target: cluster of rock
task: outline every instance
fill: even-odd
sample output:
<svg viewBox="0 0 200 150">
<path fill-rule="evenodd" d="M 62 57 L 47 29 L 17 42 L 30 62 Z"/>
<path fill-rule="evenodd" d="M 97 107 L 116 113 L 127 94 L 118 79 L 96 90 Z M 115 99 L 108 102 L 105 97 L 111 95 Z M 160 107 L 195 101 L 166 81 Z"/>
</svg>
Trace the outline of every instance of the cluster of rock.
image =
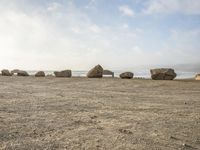
<svg viewBox="0 0 200 150">
<path fill-rule="evenodd" d="M 150 70 L 151 74 L 151 78 L 154 80 L 171 80 L 175 79 L 177 75 L 173 69 L 169 68 L 161 68 L 159 69 L 152 69 Z M 88 78 L 102 78 L 104 74 L 105 75 L 112 75 L 114 78 L 114 74 L 113 72 L 108 70 L 104 70 L 100 65 L 98 65 L 96 66 L 89 71 L 87 75 Z M 125 72 L 120 74 L 120 78 L 125 79 L 132 79 L 134 77 L 134 73 L 130 72 Z"/>
<path fill-rule="evenodd" d="M 70 70 L 64 70 L 62 71 L 55 71 L 54 73 L 55 77 L 64 77 L 62 78 L 67 77 L 69 77 L 67 78 L 72 77 L 72 71 Z M 46 77 L 45 72 L 44 71 L 40 71 L 36 73 L 35 76 L 36 77 L 45 77 L 45 75 Z M 51 75 L 47 75 L 49 77 L 53 76 Z"/>
<path fill-rule="evenodd" d="M 109 70 L 104 70 L 101 65 L 98 65 L 93 68 L 87 73 L 87 77 L 90 78 L 102 78 L 104 74 L 105 75 L 112 75 L 110 76 L 114 77 L 114 72 L 113 72 Z M 132 72 L 125 72 L 121 74 L 120 73 L 120 78 L 125 79 L 132 79 L 134 75 Z"/>
<path fill-rule="evenodd" d="M 173 80 L 176 78 L 177 74 L 175 73 L 174 69 L 168 68 L 161 68 L 157 69 L 151 69 L 150 71 L 152 80 Z M 114 72 L 113 72 L 109 70 L 104 70 L 101 65 L 97 65 L 88 72 L 87 75 L 88 78 L 101 78 L 105 75 L 110 75 L 110 76 L 114 77 Z M 29 74 L 25 71 L 16 69 L 11 71 L 5 69 L 1 71 L 1 75 L 4 76 L 10 76 L 14 75 L 21 76 L 29 76 Z M 72 77 L 72 71 L 70 70 L 64 70 L 62 71 L 55 71 L 54 73 L 55 77 L 63 77 L 68 78 Z M 125 73 L 121 73 L 120 76 L 121 79 L 131 79 L 134 77 L 134 73 L 130 72 L 123 72 Z M 44 77 L 46 76 L 44 71 L 38 71 L 35 75 L 35 77 Z M 195 78 L 196 80 L 200 80 L 200 74 L 197 74 Z M 53 76 L 51 75 L 46 75 L 49 76 Z"/>
<path fill-rule="evenodd" d="M 15 74 L 18 76 L 29 76 L 29 75 L 26 71 L 20 70 L 16 70 L 18 69 L 13 70 L 10 72 L 9 70 L 5 69 L 1 71 L 3 77 L 4 76 L 11 76 Z"/>
<path fill-rule="evenodd" d="M 16 69 L 11 71 L 7 70 L 8 69 L 4 69 L 1 71 L 1 75 L 4 76 L 10 76 L 14 75 L 21 76 L 29 76 L 28 72 L 21 70 Z M 71 77 L 72 75 L 72 74 L 71 70 L 65 70 L 58 72 L 59 71 L 55 71 L 54 74 L 56 77 Z M 35 77 L 44 77 L 46 76 L 44 71 L 38 71 L 35 75 Z M 48 74 L 47 76 L 49 76 Z"/>
</svg>

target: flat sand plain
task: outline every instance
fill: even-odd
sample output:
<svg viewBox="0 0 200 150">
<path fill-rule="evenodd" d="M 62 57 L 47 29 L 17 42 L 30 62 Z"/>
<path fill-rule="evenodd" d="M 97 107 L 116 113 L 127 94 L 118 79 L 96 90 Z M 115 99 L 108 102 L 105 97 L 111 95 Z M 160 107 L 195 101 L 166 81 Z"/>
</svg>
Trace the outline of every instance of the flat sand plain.
<svg viewBox="0 0 200 150">
<path fill-rule="evenodd" d="M 86 150 L 178 150 L 187 150 L 200 149 L 200 82 L 189 80 L 163 81 L 156 81 L 140 79 L 124 80 L 116 78 L 91 79 L 83 78 L 63 78 L 47 77 L 43 78 L 27 77 L 4 77 L 0 76 L 0 149 L 17 150 L 32 150 L 39 149 L 43 150 L 47 149 L 51 150 L 58 149 L 77 150 L 75 149 Z"/>
</svg>

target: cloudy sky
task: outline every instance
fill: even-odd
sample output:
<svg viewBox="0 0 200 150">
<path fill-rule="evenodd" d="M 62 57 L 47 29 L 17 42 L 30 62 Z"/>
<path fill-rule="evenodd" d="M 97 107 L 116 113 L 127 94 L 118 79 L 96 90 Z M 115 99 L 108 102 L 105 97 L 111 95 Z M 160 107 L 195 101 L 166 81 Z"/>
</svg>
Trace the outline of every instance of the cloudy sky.
<svg viewBox="0 0 200 150">
<path fill-rule="evenodd" d="M 0 65 L 2 69 L 5 68 L 12 69 L 16 68 L 34 70 L 38 69 L 49 70 L 67 69 L 68 68 L 78 70 L 87 69 L 97 64 L 101 64 L 105 67 L 111 69 L 130 69 L 140 66 L 149 66 L 153 65 L 168 66 L 178 64 L 191 64 L 200 63 L 200 0 L 0 0 Z"/>
</svg>

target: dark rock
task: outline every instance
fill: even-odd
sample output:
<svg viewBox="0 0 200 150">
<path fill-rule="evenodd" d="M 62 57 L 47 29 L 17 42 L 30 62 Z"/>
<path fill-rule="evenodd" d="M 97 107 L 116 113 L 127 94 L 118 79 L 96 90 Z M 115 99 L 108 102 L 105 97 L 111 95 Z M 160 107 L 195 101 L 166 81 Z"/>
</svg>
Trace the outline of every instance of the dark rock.
<svg viewBox="0 0 200 150">
<path fill-rule="evenodd" d="M 25 71 L 20 70 L 17 72 L 17 76 L 29 76 L 29 74 Z"/>
<path fill-rule="evenodd" d="M 72 75 L 72 74 L 71 70 L 64 70 L 59 72 L 57 71 L 54 72 L 54 73 L 56 77 L 71 77 Z"/>
<path fill-rule="evenodd" d="M 10 70 L 5 69 L 1 71 L 3 77 L 4 76 L 12 76 L 12 74 L 8 71 Z"/>
<path fill-rule="evenodd" d="M 11 71 L 12 76 L 13 75 L 16 74 L 17 76 L 17 73 L 21 70 L 17 69 L 15 69 Z"/>
<path fill-rule="evenodd" d="M 44 71 L 40 71 L 36 73 L 35 76 L 36 77 L 45 77 L 45 72 Z"/>
<path fill-rule="evenodd" d="M 132 79 L 134 75 L 132 72 L 125 72 L 121 74 L 120 73 L 120 78 L 125 79 Z"/>
<path fill-rule="evenodd" d="M 152 69 L 150 70 L 151 74 L 151 78 L 154 80 L 173 80 L 177 75 L 173 69 L 169 68 L 162 68 L 158 69 Z"/>
</svg>

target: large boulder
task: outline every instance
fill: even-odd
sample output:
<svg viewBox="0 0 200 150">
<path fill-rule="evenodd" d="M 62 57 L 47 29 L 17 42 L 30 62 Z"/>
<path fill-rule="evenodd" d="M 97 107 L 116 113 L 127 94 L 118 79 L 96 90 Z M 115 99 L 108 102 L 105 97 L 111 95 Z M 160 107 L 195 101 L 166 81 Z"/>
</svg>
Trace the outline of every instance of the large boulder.
<svg viewBox="0 0 200 150">
<path fill-rule="evenodd" d="M 112 75 L 110 76 L 114 77 L 114 72 L 113 72 L 109 70 L 103 70 L 103 75 Z"/>
<path fill-rule="evenodd" d="M 103 68 L 99 65 L 96 66 L 90 70 L 87 74 L 87 77 L 90 78 L 102 78 L 103 76 Z"/>
<path fill-rule="evenodd" d="M 125 72 L 120 74 L 120 78 L 125 79 L 132 79 L 134 75 L 132 72 Z"/>
<path fill-rule="evenodd" d="M 195 78 L 196 80 L 200 80 L 200 74 L 197 74 Z"/>
<path fill-rule="evenodd" d="M 43 71 L 38 71 L 35 75 L 35 77 L 45 77 L 45 72 Z"/>
<path fill-rule="evenodd" d="M 59 72 L 57 71 L 54 72 L 54 73 L 56 77 L 71 77 L 72 75 L 72 74 L 71 70 L 64 70 Z"/>
<path fill-rule="evenodd" d="M 151 74 L 151 78 L 154 80 L 171 80 L 175 79 L 177 75 L 173 69 L 169 68 L 161 68 L 159 69 L 152 69 L 150 70 Z"/>
<path fill-rule="evenodd" d="M 12 74 L 8 71 L 10 70 L 5 69 L 1 71 L 3 77 L 4 76 L 12 76 Z"/>
<path fill-rule="evenodd" d="M 17 75 L 18 76 L 29 76 L 29 75 L 26 71 L 20 70 L 18 70 Z"/>
</svg>

